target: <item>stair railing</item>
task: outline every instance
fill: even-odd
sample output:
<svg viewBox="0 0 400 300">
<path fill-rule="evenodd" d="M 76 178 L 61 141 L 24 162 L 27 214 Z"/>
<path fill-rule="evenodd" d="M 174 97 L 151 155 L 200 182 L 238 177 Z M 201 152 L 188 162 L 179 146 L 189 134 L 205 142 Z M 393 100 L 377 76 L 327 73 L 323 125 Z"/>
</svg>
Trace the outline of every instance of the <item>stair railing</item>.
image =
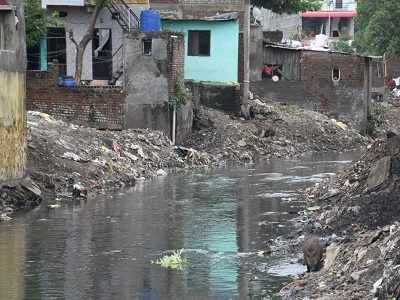
<svg viewBox="0 0 400 300">
<path fill-rule="evenodd" d="M 123 24 L 123 25 L 119 22 L 121 26 L 125 31 L 126 29 L 129 33 L 134 28 L 138 29 L 140 24 L 140 21 L 138 17 L 134 12 L 124 0 L 112 0 L 109 5 L 109 7 L 110 11 L 116 13 L 120 19 L 120 20 Z"/>
</svg>

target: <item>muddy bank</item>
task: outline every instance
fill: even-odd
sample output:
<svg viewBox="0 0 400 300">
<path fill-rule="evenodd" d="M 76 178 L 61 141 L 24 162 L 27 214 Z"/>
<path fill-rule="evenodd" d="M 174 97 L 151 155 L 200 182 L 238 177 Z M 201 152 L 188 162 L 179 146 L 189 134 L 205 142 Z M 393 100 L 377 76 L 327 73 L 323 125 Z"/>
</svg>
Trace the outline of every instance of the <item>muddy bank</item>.
<svg viewBox="0 0 400 300">
<path fill-rule="evenodd" d="M 242 118 L 229 115 L 217 110 L 202 107 L 196 112 L 195 132 L 185 141 L 185 145 L 207 152 L 223 160 L 242 162 L 256 161 L 258 159 L 268 159 L 275 158 L 284 159 L 299 158 L 306 153 L 328 151 L 348 151 L 360 148 L 366 145 L 368 138 L 361 135 L 355 130 L 324 115 L 316 112 L 304 110 L 292 105 L 286 105 L 270 102 L 265 102 L 258 99 L 250 100 L 252 120 L 246 120 Z"/>
<path fill-rule="evenodd" d="M 300 299 L 307 297 L 314 299 L 388 299 L 400 297 L 400 225 L 398 218 L 400 211 L 400 137 L 392 131 L 387 131 L 386 137 L 377 140 L 369 146 L 365 154 L 333 182 L 327 182 L 318 185 L 307 192 L 307 199 L 309 203 L 309 210 L 302 216 L 302 221 L 313 225 L 316 232 L 328 241 L 324 268 L 320 272 L 308 274 L 284 288 L 281 293 L 289 299 Z"/>
<path fill-rule="evenodd" d="M 201 153 L 191 149 L 177 149 L 163 133 L 150 130 L 102 131 L 78 126 L 54 119 L 46 114 L 35 112 L 28 112 L 28 144 L 27 183 L 5 184 L 1 189 L 0 213 L 5 217 L 18 209 L 31 208 L 40 203 L 40 196 L 44 193 L 49 196 L 49 202 L 53 205 L 59 200 L 70 200 L 80 197 L 85 197 L 134 185 L 136 181 L 148 179 L 157 176 L 165 176 L 169 171 L 177 169 L 186 169 L 210 166 L 216 164 L 216 160 L 206 153 Z M 36 194 L 37 199 L 29 200 L 32 188 Z"/>
</svg>

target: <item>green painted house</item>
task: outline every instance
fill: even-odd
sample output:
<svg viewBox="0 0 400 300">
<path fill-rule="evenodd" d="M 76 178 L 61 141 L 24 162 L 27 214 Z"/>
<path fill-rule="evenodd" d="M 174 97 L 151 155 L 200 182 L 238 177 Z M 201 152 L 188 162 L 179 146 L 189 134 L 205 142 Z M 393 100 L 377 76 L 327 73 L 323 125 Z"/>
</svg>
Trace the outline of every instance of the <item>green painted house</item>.
<svg viewBox="0 0 400 300">
<path fill-rule="evenodd" d="M 227 83 L 234 83 L 238 82 L 239 29 L 238 13 L 228 13 L 200 19 L 163 19 L 163 29 L 178 32 L 183 32 L 185 36 L 185 80 Z"/>
</svg>

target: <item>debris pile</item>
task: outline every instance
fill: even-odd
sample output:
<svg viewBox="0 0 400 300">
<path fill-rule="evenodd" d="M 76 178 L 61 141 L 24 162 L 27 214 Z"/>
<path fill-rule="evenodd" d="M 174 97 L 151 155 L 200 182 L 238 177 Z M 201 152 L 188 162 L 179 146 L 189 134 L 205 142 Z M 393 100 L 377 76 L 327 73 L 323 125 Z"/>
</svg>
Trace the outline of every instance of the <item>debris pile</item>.
<svg viewBox="0 0 400 300">
<path fill-rule="evenodd" d="M 397 200 L 400 189 L 400 136 L 394 135 L 388 134 L 389 138 L 376 140 L 372 145 L 368 146 L 368 151 L 348 169 L 346 173 L 339 175 L 335 182 L 327 182 L 320 184 L 308 191 L 309 198 L 316 199 L 317 204 L 323 212 L 315 221 L 321 223 L 322 227 L 325 231 L 356 230 L 362 230 L 373 229 L 379 226 L 384 226 L 396 220 L 400 212 L 400 204 Z"/>
<path fill-rule="evenodd" d="M 185 145 L 213 154 L 222 160 L 241 162 L 253 162 L 260 158 L 266 159 L 275 158 L 285 159 L 290 158 L 297 158 L 308 152 L 335 151 L 346 151 L 356 149 L 365 145 L 368 140 L 353 129 L 349 128 L 344 124 L 316 112 L 304 110 L 294 106 L 272 103 L 268 104 L 257 99 L 251 101 L 251 110 L 252 120 L 247 120 L 225 114 L 217 110 L 203 107 L 199 109 L 196 115 L 195 132 L 185 141 Z"/>
<path fill-rule="evenodd" d="M 46 187 L 54 187 L 59 197 L 67 197 L 74 193 L 110 190 L 133 185 L 135 181 L 162 175 L 166 175 L 168 170 L 179 168 L 188 168 L 211 165 L 214 161 L 206 154 L 190 149 L 183 151 L 176 149 L 162 132 L 145 129 L 118 131 L 100 131 L 95 129 L 82 127 L 56 120 L 45 114 L 37 112 L 28 112 L 28 119 L 29 134 L 28 143 L 28 169 L 32 178 Z"/>
<path fill-rule="evenodd" d="M 302 279 L 290 284 L 282 290 L 282 294 L 289 299 L 302 299 L 306 297 L 313 299 L 400 299 L 400 225 L 398 218 L 400 211 L 400 136 L 393 132 L 388 131 L 387 137 L 377 140 L 369 146 L 365 154 L 334 182 L 320 184 L 308 191 L 308 198 L 310 206 L 318 208 L 305 217 L 324 236 L 335 236 L 331 240 L 326 252 L 325 265 L 322 271 L 305 275 Z"/>
</svg>

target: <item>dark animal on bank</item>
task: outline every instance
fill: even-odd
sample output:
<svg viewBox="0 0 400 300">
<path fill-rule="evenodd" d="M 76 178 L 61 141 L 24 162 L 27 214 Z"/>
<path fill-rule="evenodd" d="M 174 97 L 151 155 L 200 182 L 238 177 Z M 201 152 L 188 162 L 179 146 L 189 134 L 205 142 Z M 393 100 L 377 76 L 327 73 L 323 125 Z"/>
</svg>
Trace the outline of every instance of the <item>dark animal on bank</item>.
<svg viewBox="0 0 400 300">
<path fill-rule="evenodd" d="M 322 266 L 322 260 L 324 249 L 319 238 L 320 237 L 318 237 L 314 235 L 306 235 L 305 239 L 304 240 L 303 248 L 304 260 L 307 267 L 307 272 L 316 272 L 320 270 Z"/>
</svg>

